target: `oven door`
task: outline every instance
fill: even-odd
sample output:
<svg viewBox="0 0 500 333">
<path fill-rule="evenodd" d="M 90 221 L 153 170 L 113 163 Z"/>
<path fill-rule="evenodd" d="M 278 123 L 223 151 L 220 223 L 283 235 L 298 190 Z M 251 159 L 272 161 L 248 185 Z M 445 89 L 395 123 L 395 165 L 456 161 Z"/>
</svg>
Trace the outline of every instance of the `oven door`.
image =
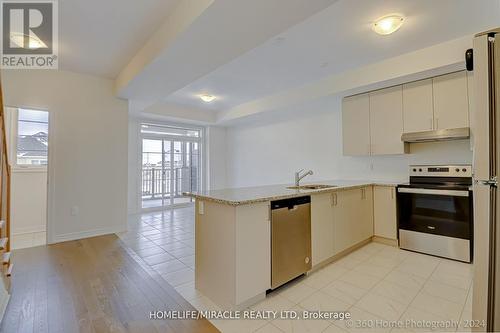
<svg viewBox="0 0 500 333">
<path fill-rule="evenodd" d="M 473 254 L 472 237 L 472 191 L 451 189 L 434 189 L 399 187 L 397 196 L 398 204 L 398 232 L 400 248 L 466 262 L 471 262 Z"/>
<path fill-rule="evenodd" d="M 472 191 L 466 190 L 428 189 L 424 188 L 398 187 L 397 199 L 398 205 L 398 228 L 405 230 L 431 234 L 470 240 L 472 239 Z"/>
</svg>

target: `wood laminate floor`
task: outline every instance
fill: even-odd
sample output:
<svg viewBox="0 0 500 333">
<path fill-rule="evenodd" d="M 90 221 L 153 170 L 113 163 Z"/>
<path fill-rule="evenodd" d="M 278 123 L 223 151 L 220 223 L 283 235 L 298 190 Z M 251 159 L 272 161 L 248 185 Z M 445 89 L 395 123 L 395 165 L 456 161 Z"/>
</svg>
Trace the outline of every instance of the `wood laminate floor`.
<svg viewBox="0 0 500 333">
<path fill-rule="evenodd" d="M 150 311 L 159 310 L 195 310 L 192 306 L 175 291 L 158 273 L 151 269 L 115 235 L 109 235 L 80 240 L 14 251 L 13 255 L 14 269 L 12 277 L 11 299 L 0 327 L 0 332 L 10 333 L 19 332 L 53 333 L 90 332 L 142 332 L 219 332 L 208 320 L 149 320 Z"/>
</svg>

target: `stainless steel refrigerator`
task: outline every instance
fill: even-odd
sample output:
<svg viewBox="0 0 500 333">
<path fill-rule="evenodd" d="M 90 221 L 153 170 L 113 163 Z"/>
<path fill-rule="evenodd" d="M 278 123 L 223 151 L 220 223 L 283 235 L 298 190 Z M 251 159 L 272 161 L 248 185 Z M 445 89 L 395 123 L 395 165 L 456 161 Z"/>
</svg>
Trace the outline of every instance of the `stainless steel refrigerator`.
<svg viewBox="0 0 500 333">
<path fill-rule="evenodd" d="M 474 254 L 473 319 L 477 321 L 475 331 L 500 331 L 500 203 L 497 179 L 500 175 L 499 167 L 500 135 L 500 28 L 475 35 L 473 46 L 473 105 L 471 121 L 473 150 L 474 202 Z"/>
</svg>

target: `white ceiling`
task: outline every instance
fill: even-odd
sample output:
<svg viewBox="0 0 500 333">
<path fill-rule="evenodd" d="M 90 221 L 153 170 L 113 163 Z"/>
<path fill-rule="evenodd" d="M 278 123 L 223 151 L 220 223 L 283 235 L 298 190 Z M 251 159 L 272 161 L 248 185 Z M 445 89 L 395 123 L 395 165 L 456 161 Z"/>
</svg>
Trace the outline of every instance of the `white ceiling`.
<svg viewBox="0 0 500 333">
<path fill-rule="evenodd" d="M 118 96 L 131 99 L 143 111 L 153 104 L 157 111 L 173 109 L 212 113 L 229 110 L 248 102 L 305 85 L 342 72 L 456 38 L 500 25 L 500 0 L 251 0 L 208 0 L 186 3 L 181 0 L 59 0 L 60 68 L 114 79 L 132 67 L 134 72 L 118 91 Z M 402 28 L 391 36 L 378 36 L 370 30 L 370 23 L 379 16 L 395 12 L 404 14 L 407 19 Z M 165 36 L 171 31 L 163 31 L 169 22 L 176 28 L 182 18 L 187 18 L 180 4 L 192 9 L 198 4 L 207 7 L 193 16 L 193 21 L 178 31 L 172 32 L 171 42 L 155 39 L 155 32 L 162 32 Z M 149 44 L 155 56 L 137 66 L 130 61 L 141 57 L 141 50 Z M 215 94 L 219 99 L 211 103 L 204 103 L 197 97 L 201 93 Z"/>
<path fill-rule="evenodd" d="M 321 79 L 327 76 L 346 71 L 353 68 L 378 61 L 500 25 L 500 0 L 494 0 L 417 0 L 341 0 L 241 56 L 217 69 L 170 95 L 165 97 L 163 102 L 210 110 L 226 110 L 246 102 Z M 406 15 L 406 22 L 400 30 L 392 35 L 386 36 L 378 36 L 370 30 L 370 23 L 379 16 L 395 12 Z M 196 96 L 201 93 L 210 93 L 219 97 L 212 103 L 203 103 Z"/>
<path fill-rule="evenodd" d="M 115 78 L 122 68 L 128 63 L 138 50 L 173 10 L 180 0 L 59 0 L 59 7 L 59 56 L 61 69 L 85 73 L 110 78 Z"/>
<path fill-rule="evenodd" d="M 162 100 L 169 95 L 225 65 L 268 40 L 326 8 L 338 0 L 197 0 L 183 2 L 176 9 L 173 14 L 158 31 L 135 56 L 134 61 L 121 72 L 115 84 L 115 89 L 121 98 L 142 100 L 141 104 L 148 107 Z M 199 2 L 207 5 L 199 6 Z"/>
</svg>

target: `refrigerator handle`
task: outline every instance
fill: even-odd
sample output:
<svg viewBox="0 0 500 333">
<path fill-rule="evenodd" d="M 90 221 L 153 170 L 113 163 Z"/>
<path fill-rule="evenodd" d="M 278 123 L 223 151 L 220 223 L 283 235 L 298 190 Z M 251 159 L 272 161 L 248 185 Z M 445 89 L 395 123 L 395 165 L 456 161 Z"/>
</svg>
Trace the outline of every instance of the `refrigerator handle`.
<svg viewBox="0 0 500 333">
<path fill-rule="evenodd" d="M 497 125 L 498 117 L 497 92 L 498 94 L 497 69 L 499 59 L 497 58 L 498 46 L 495 42 L 495 38 L 490 37 L 488 44 L 489 59 L 488 63 L 489 75 L 489 120 L 490 152 L 490 180 L 494 179 L 496 180 L 498 169 L 497 158 L 499 139 L 497 131 L 499 129 Z"/>
<path fill-rule="evenodd" d="M 498 204 L 497 190 L 498 186 L 497 178 L 498 172 L 498 162 L 497 158 L 500 147 L 500 133 L 496 133 L 499 129 L 500 111 L 498 100 L 500 93 L 499 79 L 500 73 L 500 46 L 499 41 L 494 34 L 488 35 L 488 69 L 489 127 L 489 144 L 490 148 L 489 157 L 489 169 L 490 173 L 489 180 L 477 180 L 475 184 L 490 185 L 489 222 L 489 235 L 488 239 L 489 245 L 488 268 L 488 287 L 487 296 L 486 331 L 497 331 L 500 325 L 498 321 L 500 310 L 500 301 L 499 287 L 496 283 L 499 274 L 498 249 L 500 239 L 497 228 L 499 210 L 497 212 Z"/>
</svg>

